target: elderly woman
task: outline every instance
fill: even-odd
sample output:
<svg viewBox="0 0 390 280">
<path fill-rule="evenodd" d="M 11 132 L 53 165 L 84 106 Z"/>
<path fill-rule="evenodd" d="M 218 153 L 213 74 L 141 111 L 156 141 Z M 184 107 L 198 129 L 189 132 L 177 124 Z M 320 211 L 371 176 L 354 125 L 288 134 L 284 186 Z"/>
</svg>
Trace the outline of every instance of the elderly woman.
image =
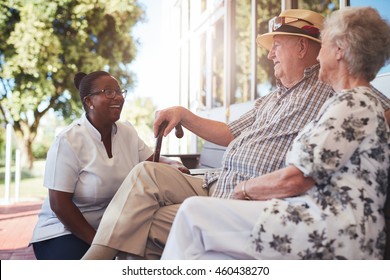
<svg viewBox="0 0 390 280">
<path fill-rule="evenodd" d="M 389 167 L 389 129 L 386 123 L 382 106 L 377 100 L 369 83 L 390 57 L 390 26 L 373 8 L 346 8 L 332 14 L 326 21 L 322 36 L 322 48 L 318 57 L 321 66 L 319 78 L 332 86 L 337 93 L 325 103 L 317 117 L 296 138 L 286 158 L 286 168 L 239 183 L 235 188 L 233 195 L 236 200 L 224 200 L 216 198 L 200 197 L 189 198 L 184 202 L 175 218 L 162 258 L 167 259 L 382 259 L 385 247 L 385 221 L 383 213 L 387 189 L 387 171 Z"/>
<path fill-rule="evenodd" d="M 128 122 L 119 121 L 126 94 L 126 90 L 121 89 L 116 78 L 104 71 L 97 71 L 88 74 L 80 72 L 75 75 L 74 82 L 79 92 L 86 113 L 59 134 L 48 152 L 45 171 L 44 184 L 49 190 L 49 195 L 42 207 L 37 224 L 34 230 L 31 242 L 37 259 L 80 259 L 89 248 L 105 210 L 112 198 L 127 175 L 135 165 L 142 161 L 153 159 L 153 152 L 139 137 L 133 126 Z M 180 163 L 163 158 L 164 163 L 169 163 L 186 172 Z"/>
</svg>

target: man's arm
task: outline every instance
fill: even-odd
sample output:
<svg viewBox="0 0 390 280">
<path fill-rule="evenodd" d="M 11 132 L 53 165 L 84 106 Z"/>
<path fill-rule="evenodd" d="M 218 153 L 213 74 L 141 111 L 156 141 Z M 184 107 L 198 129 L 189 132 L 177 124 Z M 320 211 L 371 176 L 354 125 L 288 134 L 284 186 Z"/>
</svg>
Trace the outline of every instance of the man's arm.
<svg viewBox="0 0 390 280">
<path fill-rule="evenodd" d="M 252 200 L 268 200 L 274 198 L 283 198 L 297 196 L 307 191 L 315 185 L 315 181 L 309 177 L 305 177 L 299 169 L 292 165 L 268 174 L 239 183 L 235 188 L 233 194 L 233 198 L 238 199 L 246 199 L 245 194 Z"/>
<path fill-rule="evenodd" d="M 234 137 L 229 128 L 225 123 L 208 119 L 203 118 L 180 106 L 175 106 L 156 112 L 156 116 L 154 124 L 154 134 L 157 135 L 159 126 L 166 120 L 168 124 L 164 132 L 164 136 L 168 135 L 172 130 L 172 129 L 181 125 L 200 137 L 210 142 L 223 146 L 227 146 L 234 138 Z"/>
</svg>

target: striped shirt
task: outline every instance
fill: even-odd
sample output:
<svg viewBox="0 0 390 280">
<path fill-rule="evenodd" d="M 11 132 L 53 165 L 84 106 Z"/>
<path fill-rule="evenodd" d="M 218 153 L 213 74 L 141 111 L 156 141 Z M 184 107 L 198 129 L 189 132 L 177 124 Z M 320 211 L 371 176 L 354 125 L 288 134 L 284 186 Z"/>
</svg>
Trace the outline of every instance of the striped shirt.
<svg viewBox="0 0 390 280">
<path fill-rule="evenodd" d="M 230 123 L 229 127 L 235 138 L 228 146 L 222 160 L 222 167 L 221 172 L 213 173 L 207 173 L 205 177 L 204 188 L 217 180 L 212 197 L 230 198 L 234 188 L 238 183 L 285 167 L 285 160 L 286 154 L 294 139 L 304 126 L 315 118 L 325 101 L 334 93 L 331 87 L 319 81 L 318 76 L 319 64 L 305 69 L 303 79 L 293 87 L 288 89 L 278 83 L 277 88 L 266 96 L 259 98 L 255 103 L 254 108 L 247 112 L 237 120 Z M 378 97 L 386 110 L 390 105 L 389 100 L 377 91 Z"/>
</svg>

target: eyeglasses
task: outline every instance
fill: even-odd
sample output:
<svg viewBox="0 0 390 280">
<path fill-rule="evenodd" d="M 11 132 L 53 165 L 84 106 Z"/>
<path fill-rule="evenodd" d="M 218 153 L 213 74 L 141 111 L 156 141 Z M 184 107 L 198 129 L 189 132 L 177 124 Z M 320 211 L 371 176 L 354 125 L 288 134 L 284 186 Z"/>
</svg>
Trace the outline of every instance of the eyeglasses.
<svg viewBox="0 0 390 280">
<path fill-rule="evenodd" d="M 121 97 L 126 98 L 127 90 L 125 89 L 121 90 L 103 89 L 104 90 L 97 91 L 89 94 L 84 97 L 84 99 L 90 96 L 95 95 L 101 94 L 104 93 L 106 98 L 110 99 L 114 99 L 116 95 L 123 96 Z"/>
<path fill-rule="evenodd" d="M 306 20 L 305 20 L 298 18 L 289 17 L 279 16 L 280 17 L 275 17 L 270 20 L 269 23 L 269 32 L 271 32 L 275 31 L 283 25 L 298 21 L 303 21 L 313 26 L 314 24 Z"/>
</svg>

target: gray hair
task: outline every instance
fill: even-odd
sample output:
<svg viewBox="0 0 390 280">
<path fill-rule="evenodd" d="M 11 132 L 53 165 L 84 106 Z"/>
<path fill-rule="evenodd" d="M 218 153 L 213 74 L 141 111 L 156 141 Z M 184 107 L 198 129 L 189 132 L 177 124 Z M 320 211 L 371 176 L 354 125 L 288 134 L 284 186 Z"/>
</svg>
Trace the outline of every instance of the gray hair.
<svg viewBox="0 0 390 280">
<path fill-rule="evenodd" d="M 347 7 L 332 13 L 325 21 L 322 36 L 327 37 L 331 41 L 344 50 L 344 58 L 347 62 L 349 66 L 349 73 L 354 76 L 363 76 L 369 81 L 373 80 L 382 66 L 389 62 L 390 54 L 390 26 L 388 21 L 382 18 L 374 8 L 368 7 Z"/>
</svg>

